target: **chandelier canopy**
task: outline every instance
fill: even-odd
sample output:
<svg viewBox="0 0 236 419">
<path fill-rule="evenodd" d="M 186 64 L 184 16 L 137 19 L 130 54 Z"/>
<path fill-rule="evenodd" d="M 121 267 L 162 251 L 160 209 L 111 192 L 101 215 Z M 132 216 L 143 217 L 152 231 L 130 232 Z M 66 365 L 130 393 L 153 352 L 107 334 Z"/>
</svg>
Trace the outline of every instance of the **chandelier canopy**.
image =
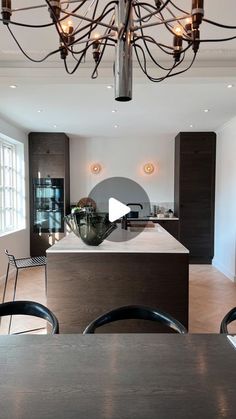
<svg viewBox="0 0 236 419">
<path fill-rule="evenodd" d="M 98 70 L 107 49 L 114 48 L 114 77 L 115 99 L 119 101 L 128 101 L 132 99 L 132 79 L 133 57 L 134 55 L 143 73 L 153 82 L 159 82 L 187 71 L 194 63 L 201 42 L 219 42 L 231 40 L 236 38 L 232 33 L 227 38 L 211 39 L 200 39 L 200 27 L 202 23 L 219 27 L 224 29 L 235 30 L 236 26 L 232 26 L 215 22 L 204 17 L 204 0 L 189 0 L 191 9 L 187 11 L 178 6 L 176 1 L 166 0 L 151 0 L 147 1 L 137 0 L 114 0 L 110 1 L 100 0 L 46 0 L 39 4 L 16 9 L 14 7 L 20 1 L 8 0 L 2 0 L 1 20 L 26 58 L 35 62 L 42 62 L 57 54 L 61 57 L 67 73 L 72 74 L 87 60 L 92 56 L 94 63 L 91 76 L 94 80 L 98 75 Z M 58 41 L 54 50 L 49 52 L 46 56 L 37 60 L 29 55 L 14 31 L 16 26 L 24 27 L 31 31 L 39 32 L 52 26 L 58 34 Z M 31 23 L 31 18 L 36 16 L 40 9 L 46 8 L 48 19 L 43 23 Z M 193 51 L 190 61 L 188 51 Z M 166 33 L 163 38 L 163 27 Z M 168 36 L 170 41 L 165 41 Z"/>
</svg>

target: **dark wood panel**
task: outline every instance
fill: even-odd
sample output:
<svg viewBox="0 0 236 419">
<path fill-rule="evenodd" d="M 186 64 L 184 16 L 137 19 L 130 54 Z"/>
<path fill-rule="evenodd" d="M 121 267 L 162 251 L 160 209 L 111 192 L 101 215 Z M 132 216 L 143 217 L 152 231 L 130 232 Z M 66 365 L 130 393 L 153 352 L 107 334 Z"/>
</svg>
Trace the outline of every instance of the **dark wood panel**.
<svg viewBox="0 0 236 419">
<path fill-rule="evenodd" d="M 96 253 L 90 252 L 86 253 L 60 253 L 56 254 L 48 253 L 48 306 L 59 318 L 61 333 L 81 333 L 90 322 L 100 315 L 116 307 L 132 304 L 141 304 L 159 308 L 170 313 L 188 328 L 188 254 L 177 254 L 173 253 L 163 254 L 159 253 L 151 254 L 144 253 L 132 254 L 120 253 L 122 254 Z M 156 331 L 157 327 L 152 323 L 146 325 L 144 330 L 140 322 L 131 321 L 127 324 L 112 324 L 105 327 L 103 331 L 123 332 Z"/>
<path fill-rule="evenodd" d="M 69 166 L 69 138 L 63 133 L 38 133 L 29 133 L 29 172 L 30 194 L 30 247 L 32 256 L 40 255 L 44 255 L 48 247 L 56 242 L 58 238 L 62 238 L 65 234 L 53 233 L 48 233 L 38 234 L 33 231 L 33 178 L 41 177 L 62 178 L 64 179 L 64 214 L 69 213 L 70 197 Z"/>
<path fill-rule="evenodd" d="M 225 335 L 182 335 L 158 334 L 118 335 L 94 335 L 20 336 L 0 337 L 0 367 L 1 371 L 0 394 L 1 419 L 122 419 L 214 419 L 218 418 L 234 419 L 236 410 L 235 384 L 236 380 L 236 352 Z"/>
<path fill-rule="evenodd" d="M 49 177 L 54 178 L 64 178 L 65 176 L 65 156 L 63 155 L 54 155 L 50 154 L 42 155 L 36 155 L 36 154 L 31 156 L 32 179 L 34 177 L 38 177 L 39 173 L 41 178 Z"/>
<path fill-rule="evenodd" d="M 46 154 L 54 154 L 52 155 L 58 154 L 65 155 L 66 149 L 67 140 L 68 140 L 67 136 L 63 133 L 41 133 L 33 132 L 29 134 L 30 148 L 30 154 L 42 155 Z"/>
<path fill-rule="evenodd" d="M 175 140 L 175 213 L 179 218 L 179 238 L 182 244 L 186 246 L 190 251 L 190 262 L 198 260 L 200 264 L 202 257 L 202 263 L 211 262 L 214 254 L 214 211 L 215 189 L 215 159 L 216 137 L 215 133 L 209 132 L 198 132 L 193 133 L 185 132 L 178 135 Z"/>
</svg>

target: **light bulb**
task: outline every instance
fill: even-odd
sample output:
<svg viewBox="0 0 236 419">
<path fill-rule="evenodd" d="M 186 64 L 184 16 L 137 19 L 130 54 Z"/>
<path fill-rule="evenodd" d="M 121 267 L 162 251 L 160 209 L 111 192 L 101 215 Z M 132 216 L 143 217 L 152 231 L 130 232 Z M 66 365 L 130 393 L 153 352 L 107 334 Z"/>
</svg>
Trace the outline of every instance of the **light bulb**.
<svg viewBox="0 0 236 419">
<path fill-rule="evenodd" d="M 99 163 L 95 163 L 93 164 L 92 164 L 90 168 L 91 172 L 91 173 L 96 174 L 100 173 L 100 172 L 102 168 L 100 164 Z"/>
<path fill-rule="evenodd" d="M 176 26 L 174 29 L 175 34 L 178 36 L 182 36 L 183 34 L 183 28 L 180 26 Z"/>
<path fill-rule="evenodd" d="M 154 165 L 151 163 L 146 163 L 143 168 L 144 172 L 147 174 L 152 174 L 154 171 Z"/>
</svg>

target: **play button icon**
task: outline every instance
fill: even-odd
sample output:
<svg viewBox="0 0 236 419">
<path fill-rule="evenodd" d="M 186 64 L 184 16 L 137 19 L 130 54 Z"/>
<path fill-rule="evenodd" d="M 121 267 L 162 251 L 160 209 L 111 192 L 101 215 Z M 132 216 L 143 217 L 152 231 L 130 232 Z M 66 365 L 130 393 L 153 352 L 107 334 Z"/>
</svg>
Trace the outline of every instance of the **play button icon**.
<svg viewBox="0 0 236 419">
<path fill-rule="evenodd" d="M 146 227 L 151 210 L 150 202 L 147 194 L 143 187 L 136 182 L 128 178 L 122 177 L 110 177 L 112 178 L 107 178 L 96 184 L 90 192 L 88 197 L 96 203 L 96 212 L 104 213 L 108 214 L 109 222 L 116 223 L 117 227 L 106 239 L 107 241 L 116 242 L 122 242 L 132 240 L 143 231 Z M 122 220 L 123 216 L 127 217 L 126 220 Z"/>
<path fill-rule="evenodd" d="M 123 204 L 123 203 L 118 200 L 114 198 L 109 198 L 109 221 L 112 222 L 113 222 L 124 216 L 130 212 L 131 210 L 131 208 Z"/>
</svg>

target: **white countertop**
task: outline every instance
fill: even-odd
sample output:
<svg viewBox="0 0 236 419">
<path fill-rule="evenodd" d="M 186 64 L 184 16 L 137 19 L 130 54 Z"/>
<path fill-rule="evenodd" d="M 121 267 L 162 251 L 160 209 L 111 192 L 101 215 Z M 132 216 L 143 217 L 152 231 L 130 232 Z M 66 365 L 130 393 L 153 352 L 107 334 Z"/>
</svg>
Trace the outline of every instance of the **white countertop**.
<svg viewBox="0 0 236 419">
<path fill-rule="evenodd" d="M 171 221 L 171 220 L 175 221 L 180 219 L 176 217 L 159 217 L 161 218 L 155 217 L 151 217 L 151 216 L 149 217 L 143 217 L 135 218 L 127 217 L 127 220 L 130 221 L 148 221 L 146 220 L 155 221 L 159 221 L 166 220 Z"/>
<path fill-rule="evenodd" d="M 109 237 L 110 239 L 116 235 L 117 235 L 125 241 L 114 242 L 107 239 L 98 246 L 88 246 L 78 237 L 73 233 L 71 233 L 66 236 L 47 250 L 47 254 L 64 253 L 189 253 L 189 251 L 179 242 L 163 228 L 156 223 L 154 228 L 146 228 L 141 232 L 139 234 L 131 232 L 129 230 L 124 230 L 118 227 Z M 126 238 L 132 238 L 129 240 Z"/>
</svg>

